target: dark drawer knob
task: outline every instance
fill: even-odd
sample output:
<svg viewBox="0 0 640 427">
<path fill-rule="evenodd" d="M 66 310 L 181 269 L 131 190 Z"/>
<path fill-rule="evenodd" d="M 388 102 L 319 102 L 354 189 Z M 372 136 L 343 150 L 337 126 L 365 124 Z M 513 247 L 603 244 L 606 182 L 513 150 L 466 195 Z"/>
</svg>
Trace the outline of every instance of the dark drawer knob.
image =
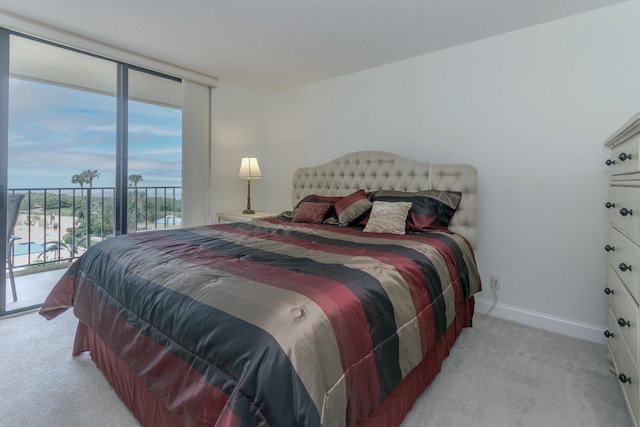
<svg viewBox="0 0 640 427">
<path fill-rule="evenodd" d="M 612 338 L 614 337 L 614 333 L 610 332 L 607 329 L 606 331 L 605 329 L 604 334 L 607 338 Z"/>
<path fill-rule="evenodd" d="M 617 322 L 621 327 L 628 326 L 626 327 L 630 327 L 630 321 L 628 321 L 621 317 L 621 318 L 618 319 Z"/>
<path fill-rule="evenodd" d="M 627 383 L 631 384 L 631 378 L 628 377 L 624 374 L 622 373 L 618 375 L 618 377 L 619 381 L 623 383 Z"/>
<path fill-rule="evenodd" d="M 615 164 L 615 160 L 607 159 L 609 160 L 605 160 L 607 161 L 605 162 L 607 166 L 610 166 Z"/>
<path fill-rule="evenodd" d="M 621 154 L 617 157 L 621 160 L 619 161 L 624 161 L 628 159 L 630 160 L 632 158 L 632 154 L 620 153 Z"/>
<path fill-rule="evenodd" d="M 620 214 L 623 216 L 632 215 L 632 210 L 628 210 L 625 208 L 623 208 L 620 210 Z"/>
<path fill-rule="evenodd" d="M 606 252 L 613 252 L 615 250 L 613 246 L 608 245 L 607 244 L 604 248 Z"/>
<path fill-rule="evenodd" d="M 620 263 L 619 265 L 619 269 L 624 272 L 625 271 L 632 271 L 632 267 L 631 266 L 624 263 Z"/>
<path fill-rule="evenodd" d="M 611 289 L 607 287 L 607 288 L 604 289 L 605 294 L 609 295 L 614 294 L 615 294 L 614 290 Z"/>
<path fill-rule="evenodd" d="M 607 202 L 605 205 L 606 208 L 609 209 L 615 207 L 615 204 L 610 202 Z"/>
</svg>

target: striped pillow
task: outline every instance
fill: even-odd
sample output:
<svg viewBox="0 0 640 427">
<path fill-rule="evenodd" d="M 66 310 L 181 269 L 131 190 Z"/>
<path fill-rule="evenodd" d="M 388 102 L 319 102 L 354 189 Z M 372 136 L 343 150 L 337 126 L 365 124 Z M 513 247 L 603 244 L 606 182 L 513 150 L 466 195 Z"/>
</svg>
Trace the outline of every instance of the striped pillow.
<svg viewBox="0 0 640 427">
<path fill-rule="evenodd" d="M 347 226 L 363 217 L 365 213 L 371 209 L 372 204 L 364 190 L 359 190 L 342 198 L 334 204 L 334 208 L 338 218 L 339 224 L 342 226 Z"/>
</svg>

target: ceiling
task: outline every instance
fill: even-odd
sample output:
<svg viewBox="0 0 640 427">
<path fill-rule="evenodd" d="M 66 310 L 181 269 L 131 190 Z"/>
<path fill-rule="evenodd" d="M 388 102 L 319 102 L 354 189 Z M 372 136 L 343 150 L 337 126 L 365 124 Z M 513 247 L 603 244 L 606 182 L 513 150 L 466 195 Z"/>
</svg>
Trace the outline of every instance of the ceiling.
<svg viewBox="0 0 640 427">
<path fill-rule="evenodd" d="M 222 81 L 257 92 L 271 93 L 347 74 L 417 56 L 480 39 L 627 1 L 623 0 L 246 0 L 32 0 L 26 1 L 0 0 L 0 10 L 147 56 L 218 78 Z"/>
</svg>

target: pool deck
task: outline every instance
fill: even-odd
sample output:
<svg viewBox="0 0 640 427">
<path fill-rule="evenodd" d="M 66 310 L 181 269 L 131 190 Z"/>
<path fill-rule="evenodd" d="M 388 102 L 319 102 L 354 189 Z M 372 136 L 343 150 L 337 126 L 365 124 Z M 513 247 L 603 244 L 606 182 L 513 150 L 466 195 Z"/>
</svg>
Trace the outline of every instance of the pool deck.
<svg viewBox="0 0 640 427">
<path fill-rule="evenodd" d="M 16 246 L 29 242 L 34 242 L 41 245 L 46 241 L 47 243 L 54 242 L 58 242 L 67 233 L 67 229 L 73 227 L 73 217 L 66 216 L 54 217 L 60 226 L 55 230 L 51 223 L 51 218 L 47 218 L 47 223 L 45 227 L 44 219 L 39 220 L 37 223 L 30 226 L 26 223 L 26 215 L 20 213 L 14 229 L 14 235 L 18 237 L 16 241 Z M 42 250 L 35 250 L 32 248 L 30 254 L 23 254 L 17 253 L 14 256 L 14 266 L 23 266 L 43 262 Z M 62 257 L 64 258 L 69 256 L 66 250 L 62 249 Z M 49 252 L 47 255 L 47 261 L 52 260 Z"/>
</svg>

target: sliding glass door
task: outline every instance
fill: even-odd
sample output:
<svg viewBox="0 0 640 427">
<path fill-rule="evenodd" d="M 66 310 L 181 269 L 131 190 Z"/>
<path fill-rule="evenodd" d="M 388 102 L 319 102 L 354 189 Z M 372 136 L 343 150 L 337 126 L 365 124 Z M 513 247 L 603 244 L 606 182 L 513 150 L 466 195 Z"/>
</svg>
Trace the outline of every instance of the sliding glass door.
<svg viewBox="0 0 640 427">
<path fill-rule="evenodd" d="M 8 243 L 5 248 L 6 273 L 0 283 L 0 315 L 38 307 L 57 280 L 72 261 L 94 244 L 109 236 L 146 229 L 180 226 L 181 210 L 181 161 L 182 155 L 181 80 L 138 69 L 128 65 L 16 34 L 0 29 L 0 52 L 10 60 L 0 62 L 8 81 L 7 94 L 0 93 L 0 100 L 4 108 L 0 108 L 0 184 Z M 15 220 L 9 209 L 16 200 Z"/>
<path fill-rule="evenodd" d="M 181 109 L 182 91 L 181 82 L 136 69 L 128 69 L 128 171 L 127 180 L 129 185 L 128 198 L 128 217 L 127 228 L 128 232 L 154 228 L 176 227 L 181 225 L 182 215 L 182 113 Z"/>
</svg>

